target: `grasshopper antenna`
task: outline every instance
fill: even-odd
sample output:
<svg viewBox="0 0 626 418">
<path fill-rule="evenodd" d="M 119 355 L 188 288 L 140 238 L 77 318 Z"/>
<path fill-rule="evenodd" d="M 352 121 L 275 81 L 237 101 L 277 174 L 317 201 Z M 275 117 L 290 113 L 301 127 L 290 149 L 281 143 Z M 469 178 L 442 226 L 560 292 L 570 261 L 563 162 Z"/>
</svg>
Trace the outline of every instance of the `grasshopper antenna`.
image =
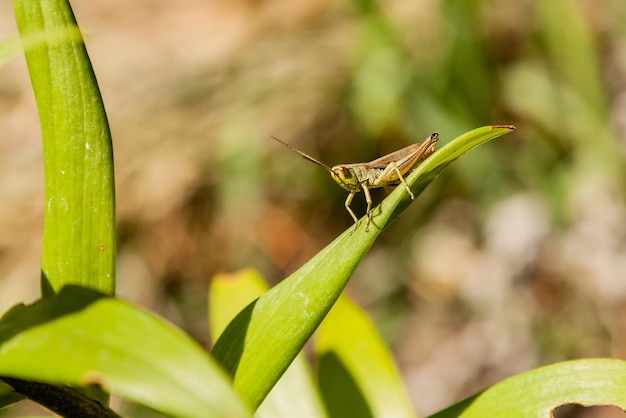
<svg viewBox="0 0 626 418">
<path fill-rule="evenodd" d="M 332 169 L 326 165 L 301 151 L 270 134 L 269 136 L 281 144 L 297 153 L 303 157 L 303 158 L 316 164 L 324 168 L 328 171 L 332 173 Z"/>
</svg>

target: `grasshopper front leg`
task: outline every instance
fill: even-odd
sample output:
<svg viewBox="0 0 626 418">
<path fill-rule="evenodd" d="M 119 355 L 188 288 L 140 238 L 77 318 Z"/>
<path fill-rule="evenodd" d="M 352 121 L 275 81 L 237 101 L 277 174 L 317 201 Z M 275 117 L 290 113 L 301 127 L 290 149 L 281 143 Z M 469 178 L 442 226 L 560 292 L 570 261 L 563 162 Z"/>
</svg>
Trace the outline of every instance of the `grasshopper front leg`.
<svg viewBox="0 0 626 418">
<path fill-rule="evenodd" d="M 368 188 L 366 184 L 361 184 L 366 198 L 367 206 L 366 214 L 367 218 L 367 224 L 366 222 L 365 232 L 369 232 L 369 227 L 371 220 L 370 210 L 372 203 L 372 199 Z M 348 211 L 354 220 L 355 224 L 350 234 L 354 233 L 356 231 L 359 222 L 358 219 L 350 207 L 350 205 L 356 193 L 357 192 L 351 192 L 348 196 L 345 202 L 345 206 Z"/>
<path fill-rule="evenodd" d="M 345 202 L 345 207 L 350 214 L 353 219 L 355 223 L 354 227 L 350 233 L 351 235 L 357 229 L 358 225 L 358 219 L 350 207 L 350 205 L 356 193 L 357 192 L 351 192 L 348 196 Z"/>
</svg>

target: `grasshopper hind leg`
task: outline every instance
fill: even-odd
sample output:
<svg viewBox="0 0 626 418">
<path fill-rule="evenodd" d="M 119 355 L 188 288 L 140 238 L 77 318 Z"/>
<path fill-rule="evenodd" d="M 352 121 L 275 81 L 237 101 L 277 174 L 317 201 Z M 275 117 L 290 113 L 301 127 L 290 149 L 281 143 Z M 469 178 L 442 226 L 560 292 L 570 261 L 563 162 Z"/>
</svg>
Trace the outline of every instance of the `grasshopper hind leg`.
<svg viewBox="0 0 626 418">
<path fill-rule="evenodd" d="M 406 182 L 397 165 L 395 162 L 391 162 L 392 166 L 393 166 L 394 170 L 398 176 L 398 178 L 402 185 L 403 185 L 410 196 L 411 200 L 415 199 L 414 195 Z"/>
</svg>

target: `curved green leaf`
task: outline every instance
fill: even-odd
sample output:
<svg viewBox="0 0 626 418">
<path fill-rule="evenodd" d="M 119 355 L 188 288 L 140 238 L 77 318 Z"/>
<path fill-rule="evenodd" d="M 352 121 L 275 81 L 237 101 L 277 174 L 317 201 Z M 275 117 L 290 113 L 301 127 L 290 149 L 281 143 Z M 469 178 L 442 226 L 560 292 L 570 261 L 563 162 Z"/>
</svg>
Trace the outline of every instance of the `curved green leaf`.
<svg viewBox="0 0 626 418">
<path fill-rule="evenodd" d="M 277 418 L 282 417 L 289 418 L 293 417 L 304 418 L 324 418 L 326 414 L 307 362 L 304 356 L 301 352 L 295 359 L 259 407 L 255 414 L 255 418 Z M 209 321 L 213 341 L 223 332 L 227 325 L 238 312 L 268 289 L 268 285 L 255 270 L 247 269 L 233 274 L 223 274 L 217 275 L 212 279 L 209 295 Z"/>
<path fill-rule="evenodd" d="M 233 377 L 236 390 L 251 408 L 257 408 L 261 402 L 307 341 L 335 302 L 359 263 L 382 230 L 409 204 L 410 199 L 403 187 L 397 187 L 382 203 L 372 211 L 372 222 L 369 233 L 364 231 L 364 219 L 360 223 L 360 227 L 352 234 L 347 231 L 336 239 L 283 282 L 273 288 L 247 307 L 231 322 L 215 345 L 213 353 Z M 511 126 L 488 126 L 466 133 L 447 144 L 421 164 L 408 176 L 407 181 L 416 195 L 420 192 L 449 164 L 464 153 L 484 142 L 509 132 L 515 128 Z"/>
<path fill-rule="evenodd" d="M 393 357 L 372 323 L 364 312 L 346 297 L 341 296 L 319 328 L 315 345 L 318 358 L 318 370 L 320 387 L 331 417 L 363 416 L 381 418 L 415 418 L 416 414 L 407 395 L 400 375 L 394 363 Z"/>
<path fill-rule="evenodd" d="M 210 284 L 208 298 L 208 306 L 209 310 L 208 315 L 210 335 L 212 340 L 216 341 L 228 324 L 245 306 L 252 302 L 269 288 L 263 277 L 256 271 L 252 269 L 246 269 L 230 274 L 218 274 L 213 277 Z"/>
<path fill-rule="evenodd" d="M 25 46 L 25 54 L 36 99 L 42 128 L 46 198 L 42 262 L 42 287 L 45 294 L 52 293 L 68 283 L 80 284 L 110 294 L 115 291 L 115 216 L 112 145 L 108 123 L 102 100 L 92 68 L 69 3 L 65 0 L 14 0 L 15 14 L 20 34 Z"/>
<path fill-rule="evenodd" d="M 171 416 L 180 417 L 246 417 L 251 416 L 233 390 L 228 378 L 220 368 L 195 341 L 175 328 L 127 303 L 84 288 L 71 286 L 63 288 L 56 296 L 49 297 L 31 306 L 15 306 L 0 321 L 0 375 L 22 379 L 79 386 L 98 384 L 108 391 Z"/>
<path fill-rule="evenodd" d="M 578 404 L 583 406 L 606 405 L 614 405 L 626 411 L 626 361 L 613 359 L 584 359 L 559 363 L 532 370 L 507 379 L 482 392 L 430 417 L 431 418 L 449 418 L 456 417 L 471 418 L 496 417 L 507 418 L 550 417 L 553 410 L 564 404 Z"/>
</svg>

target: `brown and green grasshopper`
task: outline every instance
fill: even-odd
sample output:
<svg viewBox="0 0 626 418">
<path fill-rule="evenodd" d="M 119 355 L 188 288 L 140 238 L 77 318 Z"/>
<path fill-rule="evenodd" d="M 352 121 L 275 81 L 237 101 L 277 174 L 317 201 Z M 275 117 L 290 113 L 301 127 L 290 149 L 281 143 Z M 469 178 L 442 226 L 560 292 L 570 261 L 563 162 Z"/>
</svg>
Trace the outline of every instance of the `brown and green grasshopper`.
<svg viewBox="0 0 626 418">
<path fill-rule="evenodd" d="M 403 176 L 433 153 L 439 137 L 437 133 L 433 133 L 422 143 L 416 143 L 386 155 L 367 163 L 340 164 L 331 168 L 303 152 L 273 136 L 276 141 L 296 152 L 306 159 L 326 169 L 337 183 L 346 190 L 350 192 L 345 202 L 345 207 L 355 222 L 353 233 L 356 229 L 359 222 L 350 205 L 356 193 L 363 189 L 367 204 L 367 220 L 365 231 L 368 232 L 371 221 L 370 209 L 372 204 L 372 200 L 369 189 L 402 184 L 413 200 L 414 196 Z"/>
</svg>

